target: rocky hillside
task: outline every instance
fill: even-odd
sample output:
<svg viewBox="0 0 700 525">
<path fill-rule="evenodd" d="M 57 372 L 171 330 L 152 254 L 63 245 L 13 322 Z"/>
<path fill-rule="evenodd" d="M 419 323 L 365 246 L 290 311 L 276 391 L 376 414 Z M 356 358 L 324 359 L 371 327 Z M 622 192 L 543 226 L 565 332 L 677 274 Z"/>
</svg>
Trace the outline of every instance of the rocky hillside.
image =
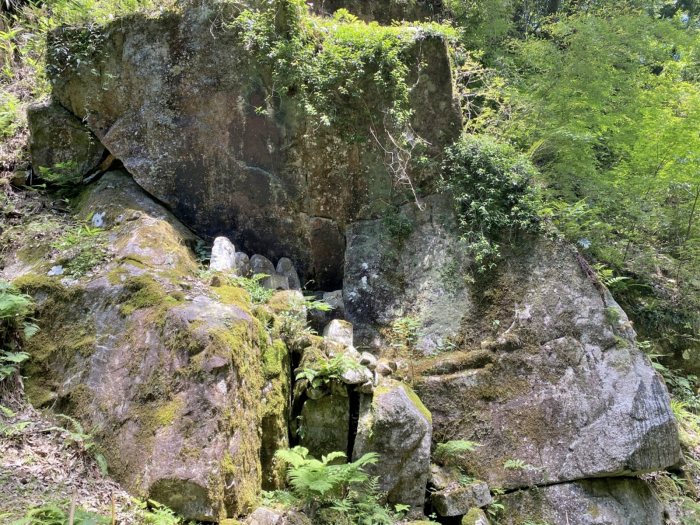
<svg viewBox="0 0 700 525">
<path fill-rule="evenodd" d="M 661 525 L 695 519 L 660 492 L 664 482 L 688 473 L 666 383 L 640 348 L 634 328 L 594 267 L 537 213 L 529 162 L 506 147 L 465 134 L 452 27 L 425 20 L 442 11 L 439 3 L 391 4 L 391 9 L 333 2 L 312 6 L 283 0 L 270 3 L 205 3 L 187 6 L 153 17 L 136 13 L 101 25 L 58 28 L 48 34 L 46 68 L 52 96 L 28 109 L 30 177 L 15 181 L 35 208 L 1 230 L 3 250 L 0 277 L 12 285 L 0 292 L 32 299 L 35 328 L 15 340 L 25 354 L 15 386 L 37 410 L 69 416 L 111 477 L 132 496 L 167 507 L 167 519 L 232 525 L 432 523 L 474 525 Z M 21 517 L 23 509 L 0 498 L 8 524 Z M 37 184 L 47 184 L 53 200 L 32 193 Z M 391 19 L 421 20 L 391 26 Z"/>
</svg>

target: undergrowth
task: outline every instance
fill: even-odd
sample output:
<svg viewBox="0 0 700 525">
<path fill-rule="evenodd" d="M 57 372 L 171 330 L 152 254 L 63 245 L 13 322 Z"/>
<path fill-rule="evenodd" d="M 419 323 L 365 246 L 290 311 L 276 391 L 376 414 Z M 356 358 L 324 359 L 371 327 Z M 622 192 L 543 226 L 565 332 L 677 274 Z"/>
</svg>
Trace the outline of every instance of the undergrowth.
<svg viewBox="0 0 700 525">
<path fill-rule="evenodd" d="M 392 509 L 381 504 L 381 499 L 376 478 L 371 477 L 364 471 L 364 467 L 377 463 L 380 457 L 374 453 L 367 453 L 353 462 L 345 463 L 346 455 L 342 452 L 332 452 L 318 460 L 308 455 L 310 451 L 303 447 L 296 447 L 292 449 L 278 450 L 274 457 L 287 465 L 287 479 L 291 490 L 264 493 L 264 503 L 286 507 L 298 507 L 306 513 L 315 524 L 326 525 L 343 523 L 350 525 L 390 525 L 401 519 L 410 508 L 406 505 L 397 505 Z"/>
</svg>

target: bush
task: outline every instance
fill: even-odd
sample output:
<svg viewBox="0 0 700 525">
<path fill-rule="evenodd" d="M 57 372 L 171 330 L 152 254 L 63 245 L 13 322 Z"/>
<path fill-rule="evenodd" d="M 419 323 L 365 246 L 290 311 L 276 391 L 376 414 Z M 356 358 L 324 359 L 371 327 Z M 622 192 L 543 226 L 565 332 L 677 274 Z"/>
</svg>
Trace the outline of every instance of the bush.
<svg viewBox="0 0 700 525">
<path fill-rule="evenodd" d="M 443 188 L 452 194 L 456 202 L 462 236 L 478 272 L 482 273 L 495 267 L 501 256 L 499 240 L 518 232 L 539 230 L 538 195 L 530 183 L 536 172 L 525 156 L 516 153 L 513 148 L 488 136 L 471 136 L 467 135 L 447 149 L 443 166 Z"/>
</svg>

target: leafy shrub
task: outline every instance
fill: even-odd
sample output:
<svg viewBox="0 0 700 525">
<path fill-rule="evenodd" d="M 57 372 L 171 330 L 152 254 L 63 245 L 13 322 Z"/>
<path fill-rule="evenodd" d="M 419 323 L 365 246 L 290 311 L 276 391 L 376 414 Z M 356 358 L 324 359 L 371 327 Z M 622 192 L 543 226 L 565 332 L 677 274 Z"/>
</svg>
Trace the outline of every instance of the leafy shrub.
<svg viewBox="0 0 700 525">
<path fill-rule="evenodd" d="M 488 136 L 465 136 L 446 150 L 443 166 L 443 187 L 452 194 L 456 202 L 462 236 L 478 272 L 484 272 L 495 267 L 501 257 L 499 240 L 520 231 L 537 231 L 539 227 L 537 207 L 537 192 L 529 185 L 536 171 L 524 156 L 516 153 L 511 147 Z"/>
<path fill-rule="evenodd" d="M 0 92 L 0 138 L 8 137 L 12 136 L 20 125 L 20 101 L 11 93 Z"/>
<path fill-rule="evenodd" d="M 375 463 L 379 460 L 376 453 L 367 453 L 352 463 L 334 464 L 336 460 L 345 459 L 346 455 L 341 452 L 333 452 L 317 460 L 308 455 L 308 449 L 299 446 L 292 449 L 276 451 L 275 457 L 287 464 L 287 478 L 291 487 L 291 495 L 315 523 L 334 524 L 339 522 L 363 525 L 391 525 L 408 510 L 408 506 L 400 505 L 396 507 L 395 512 L 381 505 L 376 478 L 370 477 L 362 468 Z M 279 502 L 285 500 L 277 491 L 275 499 Z M 287 503 L 295 501 L 286 496 Z"/>
</svg>

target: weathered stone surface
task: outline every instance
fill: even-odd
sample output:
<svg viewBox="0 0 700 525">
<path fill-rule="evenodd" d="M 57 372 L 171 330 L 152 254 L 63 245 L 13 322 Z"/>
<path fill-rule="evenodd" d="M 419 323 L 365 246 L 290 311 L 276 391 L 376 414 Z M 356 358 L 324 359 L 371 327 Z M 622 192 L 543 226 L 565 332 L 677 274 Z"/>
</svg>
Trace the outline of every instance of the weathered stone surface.
<svg viewBox="0 0 700 525">
<path fill-rule="evenodd" d="M 323 337 L 329 340 L 351 347 L 353 346 L 353 325 L 347 321 L 339 320 L 333 320 L 324 328 Z"/>
<path fill-rule="evenodd" d="M 135 495 L 157 499 L 187 517 L 207 521 L 247 513 L 256 500 L 262 478 L 260 429 L 275 440 L 275 448 L 287 446 L 286 419 L 288 392 L 281 388 L 289 376 L 289 365 L 283 361 L 287 351 L 272 344 L 250 313 L 250 306 L 244 299 L 221 302 L 200 283 L 192 299 L 185 298 L 198 268 L 193 252 L 186 246 L 195 244 L 192 234 L 162 207 L 152 202 L 128 176 L 109 172 L 83 197 L 80 217 L 101 209 L 105 214 L 106 233 L 113 248 L 113 259 L 93 275 L 66 286 L 43 274 L 26 273 L 14 281 L 22 290 L 36 297 L 40 331 L 27 347 L 33 359 L 26 370 L 26 391 L 31 402 L 77 417 L 92 433 L 107 457 L 111 474 Z M 266 430 L 283 426 L 284 436 L 272 435 Z M 274 350 L 282 350 L 279 361 L 269 357 Z"/>
<path fill-rule="evenodd" d="M 341 375 L 341 379 L 343 383 L 350 385 L 357 385 L 373 381 L 373 375 L 371 371 L 367 368 L 363 366 L 358 366 L 353 368 L 349 368 L 343 371 Z"/>
<path fill-rule="evenodd" d="M 82 177 L 98 166 L 105 152 L 105 148 L 87 127 L 77 118 L 57 103 L 47 102 L 30 106 L 27 112 L 28 125 L 30 130 L 29 149 L 34 175 L 39 177 L 41 168 L 55 169 L 58 164 L 65 163 L 75 164 L 74 168 L 66 171 L 74 175 L 72 181 L 79 183 Z"/>
<path fill-rule="evenodd" d="M 473 299 L 469 294 L 462 277 L 466 267 L 464 250 L 454 232 L 454 216 L 449 202 L 445 197 L 435 196 L 424 200 L 422 213 L 414 204 L 403 207 L 400 212 L 406 222 L 411 224 L 412 233 L 405 241 L 392 235 L 386 221 L 380 220 L 358 222 L 350 226 L 348 233 L 343 293 L 347 319 L 355 325 L 357 346 L 384 346 L 377 329 L 383 326 L 389 326 L 393 320 L 406 316 L 417 316 L 421 322 L 417 347 L 427 354 L 443 347 L 447 340 L 458 333 L 462 316 L 471 311 Z"/>
<path fill-rule="evenodd" d="M 234 255 L 234 273 L 239 276 L 248 277 L 251 273 L 251 268 L 250 261 L 248 255 L 242 252 L 236 252 Z"/>
<path fill-rule="evenodd" d="M 299 512 L 291 510 L 287 511 L 283 511 L 275 509 L 271 509 L 263 507 L 259 507 L 247 517 L 244 523 L 247 525 L 313 525 L 308 517 Z"/>
<path fill-rule="evenodd" d="M 491 525 L 486 514 L 482 509 L 476 508 L 471 508 L 467 513 L 461 520 L 461 525 Z"/>
<path fill-rule="evenodd" d="M 273 264 L 269 259 L 262 255 L 258 254 L 254 254 L 250 259 L 250 265 L 252 274 L 263 274 L 268 276 L 272 276 L 276 274 L 275 268 Z"/>
<path fill-rule="evenodd" d="M 430 484 L 432 488 L 430 496 L 431 503 L 438 515 L 448 517 L 466 515 L 472 507 L 484 507 L 493 501 L 487 484 L 478 480 L 465 482 L 459 468 L 441 467 L 437 465 L 431 465 L 430 472 Z"/>
<path fill-rule="evenodd" d="M 349 398 L 337 395 L 328 395 L 317 399 L 308 399 L 304 404 L 301 415 L 302 419 L 301 445 L 307 448 L 312 456 L 320 459 L 322 455 L 335 451 L 346 452 L 348 447 L 349 425 Z"/>
<path fill-rule="evenodd" d="M 235 247 L 228 238 L 220 236 L 214 240 L 211 254 L 210 265 L 210 269 L 216 271 L 229 272 L 235 269 L 236 254 Z"/>
<path fill-rule="evenodd" d="M 450 203 L 437 197 L 426 199 L 422 213 L 413 206 L 401 211 L 414 226 L 407 239 L 393 241 L 380 220 L 357 223 L 351 228 L 346 256 L 345 301 L 348 319 L 354 323 L 356 344 L 385 345 L 379 334 L 400 316 L 414 316 L 420 325 L 418 347 L 426 353 L 443 344 L 446 335 L 458 352 L 445 352 L 414 365 L 421 377 L 415 384 L 416 391 L 433 414 L 435 442 L 464 438 L 482 444 L 461 465 L 470 474 L 495 486 L 516 487 L 593 477 L 625 475 L 661 469 L 679 462 L 680 454 L 676 428 L 665 386 L 635 345 L 634 335 L 626 316 L 604 288 L 588 276 L 570 248 L 558 243 L 534 238 L 522 239 L 503 250 L 505 261 L 488 282 L 470 286 L 461 277 L 469 263 L 460 246 Z M 519 460 L 528 468 L 504 469 L 504 464 L 508 459 Z"/>
<path fill-rule="evenodd" d="M 639 479 L 622 478 L 612 479 L 587 480 L 515 492 L 502 497 L 508 511 L 503 520 L 504 525 L 519 525 L 526 522 L 545 523 L 552 525 L 660 525 L 664 523 L 662 506 L 647 485 Z"/>
<path fill-rule="evenodd" d="M 369 452 L 377 452 L 381 459 L 378 463 L 367 467 L 368 472 L 379 477 L 380 490 L 387 493 L 387 500 L 391 503 L 400 503 L 412 506 L 413 514 L 422 512 L 430 465 L 430 451 L 432 431 L 431 415 L 408 385 L 389 379 L 384 379 L 375 390 L 372 396 L 361 396 L 359 423 L 352 457 L 356 459 Z"/>
<path fill-rule="evenodd" d="M 288 280 L 288 288 L 292 290 L 301 290 L 301 283 L 296 270 L 293 263 L 289 258 L 283 257 L 278 262 L 276 268 L 277 273 L 287 278 Z"/>
<path fill-rule="evenodd" d="M 320 333 L 327 324 L 334 319 L 344 319 L 345 315 L 342 290 L 338 290 L 331 292 L 325 292 L 316 298 L 326 303 L 332 308 L 328 311 L 314 310 L 311 311 L 309 320 L 311 327 Z"/>
<path fill-rule="evenodd" d="M 234 32 L 219 22 L 236 14 L 236 6 L 194 7 L 154 19 L 136 16 L 114 22 L 101 29 L 60 29 L 50 36 L 48 66 L 56 99 L 86 124 L 134 177 L 139 184 L 165 204 L 201 236 L 227 235 L 241 252 L 262 254 L 273 260 L 284 257 L 292 258 L 303 281 L 314 279 L 316 289 L 338 289 L 342 280 L 345 226 L 352 220 L 373 217 L 391 201 L 404 202 L 409 196 L 393 190 L 393 178 L 386 166 L 383 150 L 369 137 L 370 122 L 354 122 L 353 126 L 367 130 L 368 138 L 365 142 L 346 140 L 344 128 L 311 126 L 293 96 L 288 97 L 269 84 L 267 68 L 260 65 Z M 461 116 L 454 92 L 446 43 L 440 38 L 416 29 L 413 47 L 404 55 L 409 69 L 410 103 L 413 113 L 412 129 L 427 141 L 430 155 L 437 155 L 460 134 Z M 371 114 L 383 114 L 394 102 L 368 96 Z M 429 188 L 435 181 L 435 172 L 414 174 L 417 185 Z M 86 38 L 90 41 L 90 53 L 83 51 Z"/>
</svg>

